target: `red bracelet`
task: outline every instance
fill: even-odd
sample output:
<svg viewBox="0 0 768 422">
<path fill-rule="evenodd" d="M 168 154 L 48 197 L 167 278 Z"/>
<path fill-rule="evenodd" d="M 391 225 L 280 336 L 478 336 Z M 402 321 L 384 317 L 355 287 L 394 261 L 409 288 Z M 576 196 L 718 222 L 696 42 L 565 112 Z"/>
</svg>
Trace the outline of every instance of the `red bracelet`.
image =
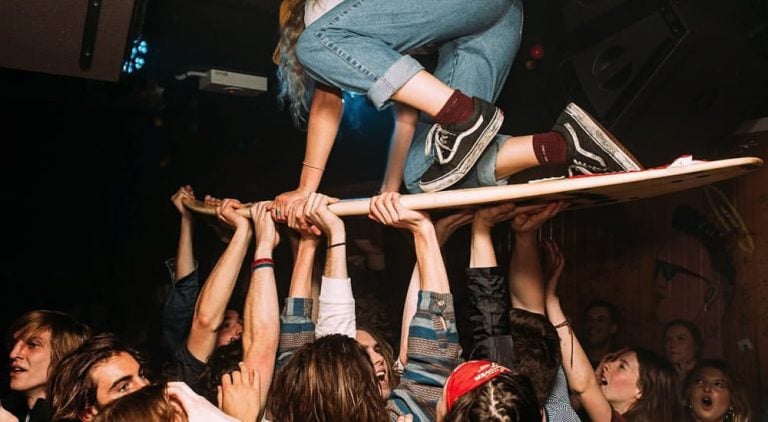
<svg viewBox="0 0 768 422">
<path fill-rule="evenodd" d="M 254 259 L 251 263 L 251 271 L 255 271 L 257 269 L 267 267 L 274 267 L 274 261 L 270 258 L 262 258 L 258 259 Z"/>
</svg>

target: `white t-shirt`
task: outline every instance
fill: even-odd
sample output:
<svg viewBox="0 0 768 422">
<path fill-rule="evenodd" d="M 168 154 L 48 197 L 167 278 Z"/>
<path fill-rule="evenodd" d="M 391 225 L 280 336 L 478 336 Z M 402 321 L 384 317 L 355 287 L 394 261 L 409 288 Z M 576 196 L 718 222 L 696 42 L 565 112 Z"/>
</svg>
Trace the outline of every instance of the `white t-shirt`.
<svg viewBox="0 0 768 422">
<path fill-rule="evenodd" d="M 304 17 L 305 27 L 307 27 L 312 23 L 319 18 L 328 11 L 343 1 L 344 0 L 307 0 L 305 7 L 305 15 Z"/>
</svg>

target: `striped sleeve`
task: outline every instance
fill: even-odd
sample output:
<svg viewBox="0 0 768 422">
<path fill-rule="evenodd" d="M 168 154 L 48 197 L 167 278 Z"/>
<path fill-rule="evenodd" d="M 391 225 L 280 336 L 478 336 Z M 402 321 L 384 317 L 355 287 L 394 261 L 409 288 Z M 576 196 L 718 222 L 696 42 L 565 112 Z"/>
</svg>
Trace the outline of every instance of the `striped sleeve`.
<svg viewBox="0 0 768 422">
<path fill-rule="evenodd" d="M 315 338 L 315 328 L 311 318 L 313 302 L 311 298 L 301 298 L 289 297 L 285 299 L 285 304 L 280 319 L 280 338 L 278 347 L 277 368 L 281 367 L 284 362 L 300 347 L 307 343 L 313 342 Z"/>
<path fill-rule="evenodd" d="M 434 420 L 435 407 L 442 394 L 443 386 L 451 372 L 458 364 L 460 351 L 459 339 L 456 324 L 452 295 L 424 291 L 420 291 L 418 301 L 417 309 L 409 328 L 408 347 L 408 361 L 399 386 L 392 394 L 389 404 L 403 414 L 414 414 L 414 421 L 427 420 Z"/>
</svg>

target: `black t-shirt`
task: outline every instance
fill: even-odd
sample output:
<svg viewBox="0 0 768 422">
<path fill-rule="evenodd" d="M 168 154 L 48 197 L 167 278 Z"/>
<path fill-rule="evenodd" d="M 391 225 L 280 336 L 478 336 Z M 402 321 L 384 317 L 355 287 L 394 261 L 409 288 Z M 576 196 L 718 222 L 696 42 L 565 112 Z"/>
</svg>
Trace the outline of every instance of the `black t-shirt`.
<svg viewBox="0 0 768 422">
<path fill-rule="evenodd" d="M 184 341 L 174 354 L 171 367 L 168 376 L 171 381 L 182 381 L 189 385 L 197 394 L 202 394 L 199 387 L 201 377 L 206 369 L 206 364 L 192 355 L 187 346 L 186 341 Z"/>
<path fill-rule="evenodd" d="M 12 414 L 21 422 L 27 421 L 27 416 L 29 415 L 28 422 L 50 422 L 52 419 L 52 410 L 49 403 L 46 399 L 38 399 L 32 409 L 28 409 L 26 399 L 23 395 L 17 394 L 12 394 L 9 396 L 2 399 L 2 407 Z"/>
</svg>

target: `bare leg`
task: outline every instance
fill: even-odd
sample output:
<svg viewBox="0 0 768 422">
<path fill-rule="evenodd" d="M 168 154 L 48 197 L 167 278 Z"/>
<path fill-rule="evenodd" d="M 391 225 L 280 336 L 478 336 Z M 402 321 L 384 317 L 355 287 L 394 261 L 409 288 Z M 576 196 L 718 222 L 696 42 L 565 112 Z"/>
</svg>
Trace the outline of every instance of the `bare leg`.
<svg viewBox="0 0 768 422">
<path fill-rule="evenodd" d="M 496 160 L 495 176 L 497 180 L 504 178 L 526 169 L 540 165 L 535 155 L 532 142 L 533 138 L 531 134 L 526 136 L 511 137 L 504 142 L 498 152 Z"/>
<path fill-rule="evenodd" d="M 422 70 L 405 83 L 391 98 L 391 99 L 405 104 L 422 111 L 434 117 L 453 94 L 454 90 L 426 71 Z"/>
</svg>

